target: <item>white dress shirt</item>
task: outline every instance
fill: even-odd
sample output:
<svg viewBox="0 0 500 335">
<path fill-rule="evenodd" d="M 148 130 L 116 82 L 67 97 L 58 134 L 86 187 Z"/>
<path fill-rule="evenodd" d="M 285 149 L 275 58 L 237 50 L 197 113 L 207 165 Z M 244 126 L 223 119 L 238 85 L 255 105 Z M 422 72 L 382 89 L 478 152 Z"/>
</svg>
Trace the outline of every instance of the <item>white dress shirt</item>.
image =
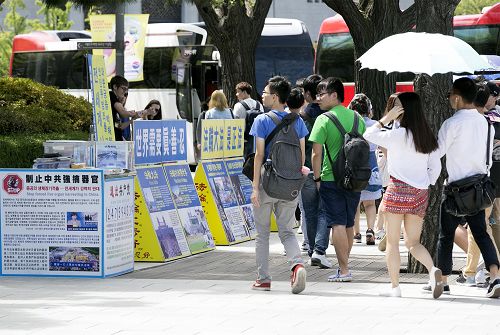
<svg viewBox="0 0 500 335">
<path fill-rule="evenodd" d="M 420 153 L 416 151 L 412 134 L 408 132 L 402 127 L 395 129 L 384 131 L 375 124 L 367 129 L 363 135 L 366 140 L 387 149 L 387 163 L 388 171 L 391 176 L 400 180 L 418 189 L 427 189 L 429 185 L 434 184 L 439 176 L 441 168 L 439 149 L 429 154 Z"/>
<path fill-rule="evenodd" d="M 487 122 L 484 116 L 475 109 L 461 109 L 443 123 L 438 135 L 440 156 L 446 155 L 446 166 L 448 174 L 448 183 L 458 180 L 477 174 L 486 174 L 490 172 L 486 165 L 487 135 L 488 131 Z M 491 125 L 490 142 L 490 167 L 491 165 L 491 160 L 493 141 L 495 133 Z"/>
</svg>

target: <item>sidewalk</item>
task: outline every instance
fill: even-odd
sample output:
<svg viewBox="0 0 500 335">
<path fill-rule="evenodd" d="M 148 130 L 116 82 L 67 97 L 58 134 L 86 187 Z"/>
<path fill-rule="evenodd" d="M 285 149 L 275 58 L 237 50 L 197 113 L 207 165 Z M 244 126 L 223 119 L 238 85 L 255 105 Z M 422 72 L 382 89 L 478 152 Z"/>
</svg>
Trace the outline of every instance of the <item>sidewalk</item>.
<svg viewBox="0 0 500 335">
<path fill-rule="evenodd" d="M 303 294 L 293 296 L 290 292 L 289 273 L 277 234 L 271 234 L 271 268 L 273 279 L 272 292 L 257 292 L 249 289 L 255 277 L 254 241 L 228 247 L 219 247 L 213 251 L 164 264 L 136 263 L 136 272 L 110 279 L 81 279 L 10 277 L 0 278 L 0 334 L 182 334 L 335 334 L 341 332 L 382 334 L 415 334 L 444 332 L 458 334 L 477 332 L 479 326 L 481 334 L 497 334 L 500 323 L 498 316 L 500 301 L 484 298 L 485 290 L 451 285 L 452 295 L 433 300 L 431 296 L 420 291 L 421 285 L 427 281 L 427 275 L 401 273 L 403 299 L 378 297 L 378 292 L 389 283 L 383 255 L 375 246 L 355 244 L 350 263 L 354 278 L 352 283 L 328 283 L 325 278 L 334 271 L 308 267 L 308 285 Z M 465 254 L 457 251 L 454 256 L 456 270 L 463 266 Z M 407 255 L 401 242 L 402 265 L 406 263 Z M 333 246 L 326 252 L 333 261 Z M 454 283 L 456 276 L 452 276 L 449 283 Z"/>
</svg>

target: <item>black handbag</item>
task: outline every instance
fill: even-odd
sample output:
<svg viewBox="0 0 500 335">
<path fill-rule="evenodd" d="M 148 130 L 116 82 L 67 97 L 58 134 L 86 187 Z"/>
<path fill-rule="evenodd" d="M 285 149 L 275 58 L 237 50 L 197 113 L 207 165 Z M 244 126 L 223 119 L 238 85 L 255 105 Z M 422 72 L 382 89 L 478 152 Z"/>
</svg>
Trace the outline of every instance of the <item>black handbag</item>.
<svg viewBox="0 0 500 335">
<path fill-rule="evenodd" d="M 249 179 L 253 181 L 254 173 L 254 165 L 255 153 L 250 153 L 250 154 L 246 156 L 243 166 L 242 170 L 242 174 L 249 178 Z M 276 126 L 273 130 L 266 138 L 265 143 L 265 147 L 267 147 L 279 130 L 283 128 L 287 123 L 282 121 L 279 125 Z M 265 114 L 272 113 L 273 112 L 269 112 Z"/>
<path fill-rule="evenodd" d="M 494 183 L 487 174 L 479 174 L 455 181 L 445 186 L 444 193 L 446 197 L 443 204 L 446 212 L 454 216 L 460 217 L 465 216 L 471 216 L 476 214 L 480 211 L 491 206 L 496 196 L 496 187 Z M 487 154 L 486 161 L 488 169 L 490 162 L 490 140 L 491 128 L 488 121 Z"/>
</svg>

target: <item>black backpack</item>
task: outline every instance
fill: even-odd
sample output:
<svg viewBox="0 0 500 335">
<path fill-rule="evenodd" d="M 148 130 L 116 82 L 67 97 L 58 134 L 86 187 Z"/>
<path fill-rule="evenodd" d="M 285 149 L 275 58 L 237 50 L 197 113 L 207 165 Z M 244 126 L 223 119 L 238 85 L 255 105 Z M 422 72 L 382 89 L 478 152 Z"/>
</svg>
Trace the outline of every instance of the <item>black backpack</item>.
<svg viewBox="0 0 500 335">
<path fill-rule="evenodd" d="M 256 117 L 263 113 L 260 109 L 260 104 L 257 100 L 255 108 L 251 108 L 246 102 L 242 101 L 240 101 L 241 104 L 246 110 L 247 111 L 245 119 L 245 124 L 244 139 L 248 141 L 249 139 L 253 140 L 251 135 L 249 133 L 254 121 Z"/>
<path fill-rule="evenodd" d="M 337 186 L 349 191 L 358 192 L 362 191 L 367 187 L 371 174 L 371 168 L 369 162 L 370 147 L 369 144 L 358 131 L 359 120 L 361 117 L 355 111 L 353 127 L 348 134 L 338 119 L 334 114 L 328 112 L 323 114 L 328 117 L 335 125 L 340 132 L 344 142 L 334 163 L 327 146 L 325 143 L 326 152 L 332 168 L 333 173 Z"/>
<path fill-rule="evenodd" d="M 264 172 L 262 176 L 262 185 L 266 193 L 271 197 L 289 201 L 293 200 L 299 195 L 307 176 L 303 175 L 301 170 L 302 166 L 302 153 L 300 145 L 300 140 L 294 125 L 300 116 L 294 113 L 287 114 L 282 120 L 273 112 L 266 113 L 273 121 L 277 127 L 284 124 L 271 141 L 271 146 L 268 159 L 264 164 Z"/>
</svg>

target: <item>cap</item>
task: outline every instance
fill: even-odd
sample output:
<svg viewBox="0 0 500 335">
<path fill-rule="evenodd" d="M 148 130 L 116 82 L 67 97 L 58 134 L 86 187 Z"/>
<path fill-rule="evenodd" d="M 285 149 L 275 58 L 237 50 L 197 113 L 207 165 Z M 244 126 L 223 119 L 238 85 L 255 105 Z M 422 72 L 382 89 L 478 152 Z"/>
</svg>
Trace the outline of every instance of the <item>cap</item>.
<svg viewBox="0 0 500 335">
<path fill-rule="evenodd" d="M 496 83 L 491 82 L 487 82 L 487 86 L 490 91 L 490 95 L 492 95 L 496 97 L 500 95 L 500 87 L 495 84 Z"/>
</svg>

